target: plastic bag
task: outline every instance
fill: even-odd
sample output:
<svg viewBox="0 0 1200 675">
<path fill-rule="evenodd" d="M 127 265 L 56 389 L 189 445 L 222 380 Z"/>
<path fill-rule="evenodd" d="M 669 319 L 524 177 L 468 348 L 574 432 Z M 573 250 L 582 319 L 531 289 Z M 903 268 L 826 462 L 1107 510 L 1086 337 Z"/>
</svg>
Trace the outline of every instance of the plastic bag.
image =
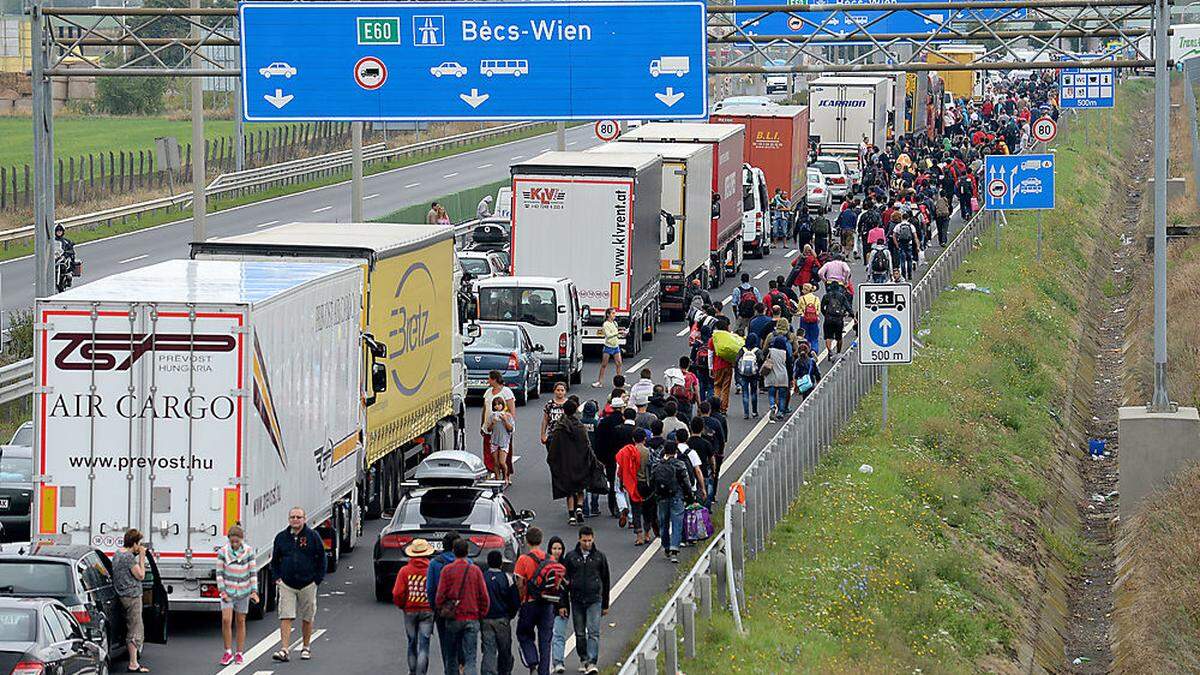
<svg viewBox="0 0 1200 675">
<path fill-rule="evenodd" d="M 713 332 L 712 338 L 714 349 L 716 356 L 731 364 L 736 362 L 739 351 L 743 348 L 745 341 L 742 337 L 728 331 L 717 330 Z"/>
<path fill-rule="evenodd" d="M 705 540 L 713 534 L 714 530 L 709 510 L 700 504 L 694 504 L 685 509 L 684 520 L 684 538 L 690 542 Z"/>
</svg>

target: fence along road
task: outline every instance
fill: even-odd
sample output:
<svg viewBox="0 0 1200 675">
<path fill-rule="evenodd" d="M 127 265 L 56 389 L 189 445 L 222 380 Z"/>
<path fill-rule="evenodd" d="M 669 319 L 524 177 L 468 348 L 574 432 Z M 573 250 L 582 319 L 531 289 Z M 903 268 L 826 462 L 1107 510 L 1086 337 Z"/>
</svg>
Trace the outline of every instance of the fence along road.
<svg viewBox="0 0 1200 675">
<path fill-rule="evenodd" d="M 444 195 L 501 180 L 509 175 L 508 168 L 514 157 L 528 158 L 554 147 L 554 138 L 552 133 L 545 134 L 364 177 L 364 218 L 377 218 L 412 204 L 428 202 Z M 346 182 L 207 214 L 209 237 L 230 236 L 252 231 L 264 223 L 297 221 L 348 222 L 350 217 L 350 184 Z M 77 244 L 77 255 L 84 262 L 81 283 L 136 266 L 143 266 L 170 259 L 187 257 L 191 233 L 191 220 L 187 219 L 110 238 Z M 0 276 L 3 280 L 1 302 L 4 311 L 31 306 L 34 297 L 33 260 L 27 257 L 0 263 Z M 567 129 L 568 150 L 580 150 L 598 143 L 589 125 Z"/>
</svg>

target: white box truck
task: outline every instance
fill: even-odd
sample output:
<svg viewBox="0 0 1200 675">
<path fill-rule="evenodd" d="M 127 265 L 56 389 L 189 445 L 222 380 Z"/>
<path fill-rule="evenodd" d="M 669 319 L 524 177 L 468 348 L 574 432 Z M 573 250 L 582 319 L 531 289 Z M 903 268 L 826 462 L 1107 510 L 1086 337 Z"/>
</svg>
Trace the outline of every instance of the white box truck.
<svg viewBox="0 0 1200 675">
<path fill-rule="evenodd" d="M 602 345 L 601 327 L 606 309 L 612 308 L 626 333 L 625 350 L 636 355 L 644 339 L 653 337 L 659 319 L 660 243 L 662 159 L 650 153 L 622 153 L 548 152 L 511 166 L 514 199 L 510 251 L 511 273 L 518 276 L 570 277 L 576 284 L 584 317 L 583 344 Z"/>
<path fill-rule="evenodd" d="M 659 155 L 662 159 L 662 189 L 661 208 L 671 219 L 664 218 L 664 226 L 660 236 L 660 306 L 664 313 L 669 312 L 681 320 L 686 310 L 685 297 L 688 285 L 694 278 L 704 282 L 709 253 L 711 205 L 712 146 L 705 144 L 629 142 L 596 146 L 586 152 L 605 153 L 644 152 Z"/>
<path fill-rule="evenodd" d="M 462 337 L 463 319 L 457 302 L 462 273 L 455 254 L 452 228 L 422 224 L 297 222 L 192 244 L 192 258 L 203 259 L 327 262 L 350 262 L 360 267 L 364 299 L 363 330 L 390 349 L 382 359 L 392 385 L 367 407 L 366 454 L 360 481 L 360 500 L 367 518 L 375 518 L 397 505 L 400 484 L 429 453 L 443 449 L 462 449 L 466 387 Z"/>
<path fill-rule="evenodd" d="M 880 77 L 819 77 L 810 83 L 810 137 L 819 137 L 820 150 L 822 154 L 837 155 L 852 159 L 856 168 L 859 145 L 864 138 L 881 149 L 886 146 L 889 99 L 889 84 L 887 79 Z"/>
<path fill-rule="evenodd" d="M 379 385 L 373 363 L 364 363 L 361 342 L 362 271 L 357 265 L 175 260 L 113 275 L 36 302 L 34 422 L 33 540 L 116 551 L 127 528 L 141 529 L 156 558 L 174 610 L 218 610 L 214 560 L 230 526 L 240 521 L 257 543 L 260 603 L 251 609 L 257 614 L 273 605 L 275 585 L 270 578 L 271 537 L 286 523 L 289 507 L 300 505 L 317 524 L 329 518 L 340 503 L 356 501 L 355 484 L 362 454 L 364 381 Z"/>
</svg>

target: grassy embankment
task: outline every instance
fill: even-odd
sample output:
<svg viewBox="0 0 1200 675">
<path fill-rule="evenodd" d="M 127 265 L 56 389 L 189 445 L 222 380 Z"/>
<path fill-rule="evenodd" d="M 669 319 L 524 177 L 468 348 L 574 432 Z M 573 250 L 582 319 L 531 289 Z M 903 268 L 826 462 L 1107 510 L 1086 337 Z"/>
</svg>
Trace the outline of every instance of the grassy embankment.
<svg viewBox="0 0 1200 675">
<path fill-rule="evenodd" d="M 452 223 L 460 223 L 474 218 L 479 201 L 485 195 L 491 195 L 494 199 L 499 188 L 510 184 L 510 180 L 504 180 L 450 194 L 441 196 L 433 200 L 445 206 Z M 429 203 L 421 203 L 405 207 L 375 220 L 379 222 L 398 223 L 424 223 L 426 214 L 429 208 Z"/>
<path fill-rule="evenodd" d="M 1193 673 L 1200 670 L 1200 533 L 1200 465 L 1181 473 L 1169 486 L 1143 504 L 1141 514 L 1124 523 L 1117 545 L 1119 564 L 1114 623 L 1121 637 L 1114 651 L 1119 668 L 1129 673 Z M 1200 406 L 1200 315 L 1191 310 L 1200 294 L 1200 239 L 1182 238 L 1170 241 L 1168 251 L 1168 385 L 1170 396 L 1182 406 Z M 1200 180 L 1191 163 L 1191 118 L 1183 106 L 1171 113 L 1171 175 L 1186 177 L 1186 193 L 1169 204 L 1169 223 L 1194 225 L 1200 222 L 1200 207 L 1196 206 Z M 1149 339 L 1134 343 L 1130 361 L 1136 365 L 1126 386 L 1131 402 L 1148 400 L 1152 387 L 1153 355 Z M 1131 310 L 1139 312 L 1139 324 L 1149 327 L 1152 320 L 1150 262 L 1147 258 L 1133 295 L 1146 300 Z M 1171 100 L 1184 102 L 1185 78 L 1177 77 Z M 1152 222 L 1151 193 L 1147 189 L 1142 215 L 1146 227 Z"/>
<path fill-rule="evenodd" d="M 385 163 L 372 164 L 364 167 L 364 175 L 371 175 L 398 168 L 543 134 L 554 129 L 551 123 L 507 134 L 500 138 L 476 142 L 414 157 L 408 157 Z M 72 229 L 72 238 L 77 243 L 99 239 L 161 224 L 186 219 L 191 216 L 191 208 L 182 210 L 158 211 L 125 221 L 89 229 Z M 349 180 L 349 170 L 322 179 L 278 187 L 237 198 L 210 200 L 208 207 L 210 213 L 245 204 L 312 189 Z M 32 254 L 32 243 L 10 245 L 0 250 L 0 261 Z M 416 222 L 424 222 L 424 210 L 419 218 Z M 472 214 L 476 206 L 473 202 L 470 206 Z"/>
<path fill-rule="evenodd" d="M 1045 214 L 1045 265 L 1034 264 L 1035 218 L 1011 213 L 999 250 L 990 235 L 959 269 L 955 279 L 989 289 L 990 293 L 955 290 L 943 294 L 921 328 L 923 347 L 912 365 L 892 368 L 889 431 L 879 431 L 879 390 L 865 400 L 773 536 L 767 551 L 747 567 L 747 636 L 737 637 L 728 614 L 720 613 L 699 629 L 699 656 L 683 665 L 685 672 L 953 672 L 1011 670 L 1028 652 L 1039 561 L 1053 556 L 1071 572 L 1080 566 L 1084 544 L 1071 526 L 1036 517 L 1054 496 L 1053 467 L 1058 460 L 1058 414 L 1064 394 L 1087 253 L 1120 163 L 1114 159 L 1142 129 L 1133 112 L 1137 101 L 1148 94 L 1147 82 L 1125 85 L 1118 108 L 1107 120 L 1115 151 L 1084 143 L 1078 123 L 1058 140 L 1057 209 Z M 871 475 L 858 472 L 862 463 L 874 467 Z"/>
</svg>

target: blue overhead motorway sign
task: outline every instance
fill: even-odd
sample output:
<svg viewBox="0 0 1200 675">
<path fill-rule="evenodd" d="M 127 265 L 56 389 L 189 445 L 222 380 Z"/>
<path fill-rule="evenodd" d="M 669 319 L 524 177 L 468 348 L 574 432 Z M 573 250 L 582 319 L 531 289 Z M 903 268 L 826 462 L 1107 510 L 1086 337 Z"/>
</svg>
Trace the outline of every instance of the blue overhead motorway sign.
<svg viewBox="0 0 1200 675">
<path fill-rule="evenodd" d="M 1054 183 L 1055 156 L 1051 154 L 1029 154 L 1025 155 L 989 155 L 985 157 L 984 174 L 985 210 L 1018 210 L 1053 209 L 1055 204 Z"/>
<path fill-rule="evenodd" d="M 1001 9 L 894 11 L 889 15 L 883 11 L 804 11 L 804 7 L 812 3 L 801 1 L 774 3 L 761 0 L 735 0 L 735 5 L 752 5 L 781 4 L 796 12 L 801 12 L 804 20 L 788 14 L 775 12 L 744 28 L 747 33 L 762 35 L 847 35 L 862 26 L 871 35 L 887 33 L 929 33 L 938 30 L 948 16 L 953 15 L 953 22 L 1012 20 L 1024 19 L 1026 9 Z M 825 4 L 864 4 L 875 3 L 879 0 L 830 0 Z M 736 15 L 736 21 L 740 26 L 762 14 L 756 13 L 741 13 Z M 849 40 L 853 42 L 870 42 L 860 33 Z M 898 0 L 895 4 L 901 9 L 906 0 Z M 955 39 L 954 34 L 946 33 L 945 39 Z"/>
<path fill-rule="evenodd" d="M 652 0 L 636 2 L 250 2 L 240 4 L 244 111 L 247 121 L 364 120 L 643 119 L 699 119 L 707 116 L 706 11 L 702 0 Z"/>
</svg>

